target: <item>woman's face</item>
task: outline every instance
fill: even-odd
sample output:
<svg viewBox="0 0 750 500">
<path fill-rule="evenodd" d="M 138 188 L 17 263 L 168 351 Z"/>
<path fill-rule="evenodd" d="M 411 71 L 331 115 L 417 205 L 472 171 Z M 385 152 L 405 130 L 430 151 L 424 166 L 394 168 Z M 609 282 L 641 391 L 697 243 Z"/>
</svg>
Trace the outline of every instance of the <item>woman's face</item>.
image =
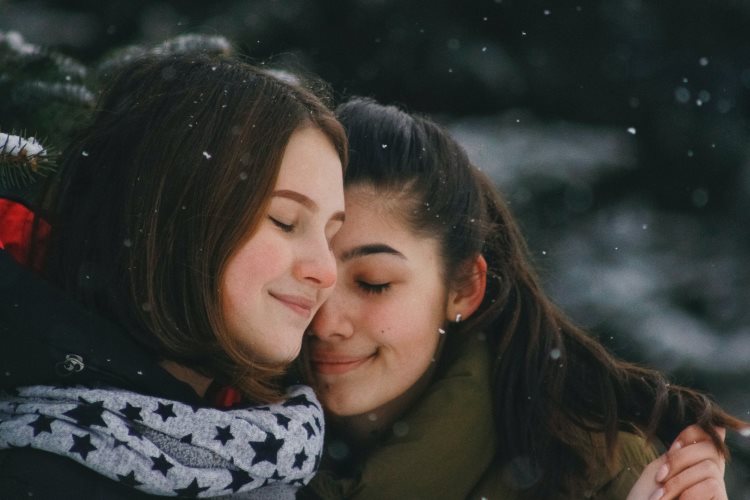
<svg viewBox="0 0 750 500">
<path fill-rule="evenodd" d="M 366 186 L 355 186 L 346 190 L 346 223 L 333 240 L 333 249 L 338 265 L 338 284 L 326 303 L 320 308 L 311 325 L 311 337 L 306 344 L 318 395 L 326 409 L 333 415 L 344 417 L 374 412 L 388 403 L 404 400 L 432 365 L 441 335 L 439 330 L 446 320 L 447 294 L 443 281 L 437 241 L 415 235 L 396 214 L 406 204 Z"/>
<path fill-rule="evenodd" d="M 344 209 L 342 166 L 337 152 L 324 133 L 311 126 L 294 131 L 285 149 L 278 177 L 267 212 L 253 235 L 232 254 L 226 267 L 222 287 L 222 309 L 229 333 L 259 359 L 272 362 L 288 362 L 298 354 L 304 332 L 313 316 L 332 290 L 336 279 L 336 265 L 329 243 L 343 223 Z"/>
</svg>

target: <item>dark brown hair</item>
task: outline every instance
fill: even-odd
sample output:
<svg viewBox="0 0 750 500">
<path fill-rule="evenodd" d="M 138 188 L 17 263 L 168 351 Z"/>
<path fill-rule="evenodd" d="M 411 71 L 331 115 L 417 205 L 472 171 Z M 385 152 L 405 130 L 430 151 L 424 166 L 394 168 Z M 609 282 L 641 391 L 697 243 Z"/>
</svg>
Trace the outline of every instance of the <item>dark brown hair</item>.
<svg viewBox="0 0 750 500">
<path fill-rule="evenodd" d="M 198 370 L 225 383 L 231 383 L 253 401 L 266 402 L 278 398 L 276 382 L 282 367 L 259 362 L 229 337 L 222 314 L 220 288 L 228 259 L 253 233 L 265 211 L 277 177 L 285 148 L 293 131 L 307 126 L 319 128 L 336 148 L 344 166 L 348 157 L 345 133 L 331 112 L 310 89 L 286 83 L 265 71 L 234 59 L 189 55 L 142 59 L 131 63 L 112 76 L 91 123 L 66 152 L 62 165 L 58 190 L 49 195 L 53 228 L 46 274 L 87 305 L 125 326 L 136 339 L 159 355 Z"/>
<path fill-rule="evenodd" d="M 580 444 L 581 431 L 603 433 L 610 456 L 596 458 L 612 460 L 619 430 L 633 431 L 669 444 L 684 426 L 696 423 L 711 435 L 715 445 L 727 456 L 728 450 L 712 426 L 739 429 L 747 424 L 721 410 L 706 395 L 688 388 L 668 384 L 663 374 L 616 359 L 598 342 L 571 322 L 544 293 L 528 256 L 525 240 L 500 194 L 485 175 L 472 166 L 464 150 L 441 127 L 426 118 L 410 115 L 392 106 L 383 106 L 368 99 L 353 99 L 336 111 L 350 138 L 350 161 L 345 178 L 345 186 L 364 184 L 383 191 L 402 193 L 410 204 L 402 211 L 413 231 L 435 238 L 440 244 L 447 284 L 468 277 L 460 273 L 473 258 L 482 253 L 488 264 L 487 288 L 481 307 L 466 321 L 453 325 L 449 333 L 486 331 L 495 360 L 493 376 L 495 424 L 500 440 L 497 459 L 504 463 L 525 463 L 536 497 L 551 498 L 564 484 L 571 491 L 592 461 Z"/>
</svg>

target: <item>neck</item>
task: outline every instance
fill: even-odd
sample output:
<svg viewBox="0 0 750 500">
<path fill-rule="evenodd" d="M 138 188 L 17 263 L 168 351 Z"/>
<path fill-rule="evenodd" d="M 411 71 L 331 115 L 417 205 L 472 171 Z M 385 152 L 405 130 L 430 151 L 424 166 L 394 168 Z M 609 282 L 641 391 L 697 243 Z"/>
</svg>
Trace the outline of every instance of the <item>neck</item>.
<svg viewBox="0 0 750 500">
<path fill-rule="evenodd" d="M 199 396 L 204 397 L 208 388 L 213 380 L 206 376 L 201 374 L 194 370 L 170 360 L 163 360 L 158 364 L 177 379 L 191 386 L 193 389 Z"/>
</svg>

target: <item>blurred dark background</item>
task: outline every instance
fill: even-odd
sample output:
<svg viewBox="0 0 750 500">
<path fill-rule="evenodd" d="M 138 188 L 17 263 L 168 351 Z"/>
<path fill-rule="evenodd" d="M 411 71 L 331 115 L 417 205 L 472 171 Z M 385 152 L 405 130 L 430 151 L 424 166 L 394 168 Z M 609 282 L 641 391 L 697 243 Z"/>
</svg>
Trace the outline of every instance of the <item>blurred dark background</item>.
<svg viewBox="0 0 750 500">
<path fill-rule="evenodd" d="M 674 381 L 704 389 L 741 418 L 750 419 L 750 159 L 748 120 L 750 112 L 750 3 L 731 0 L 552 2 L 509 0 L 401 2 L 395 0 L 321 1 L 286 0 L 148 1 L 144 0 L 0 1 L 0 31 L 17 31 L 27 43 L 50 48 L 90 68 L 124 46 L 156 44 L 187 32 L 224 36 L 238 52 L 254 62 L 270 61 L 312 72 L 330 82 L 338 99 L 363 94 L 431 116 L 447 126 L 465 146 L 476 163 L 495 179 L 522 223 L 549 290 L 570 314 L 619 354 L 669 372 Z M 727 474 L 732 499 L 750 499 L 750 438 L 730 436 L 735 459 Z M 0 130 L 38 128 L 26 105 L 0 107 Z M 0 90 L 9 75 L 0 65 Z"/>
</svg>

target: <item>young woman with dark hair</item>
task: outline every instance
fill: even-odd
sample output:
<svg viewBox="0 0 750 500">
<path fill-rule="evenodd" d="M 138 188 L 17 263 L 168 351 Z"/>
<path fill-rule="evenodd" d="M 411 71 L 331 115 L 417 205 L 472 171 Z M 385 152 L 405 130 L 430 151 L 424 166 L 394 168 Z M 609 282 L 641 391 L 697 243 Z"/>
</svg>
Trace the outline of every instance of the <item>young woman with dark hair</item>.
<svg viewBox="0 0 750 500">
<path fill-rule="evenodd" d="M 336 267 L 328 244 L 343 222 L 343 166 L 347 160 L 346 136 L 332 113 L 314 93 L 237 60 L 190 55 L 144 59 L 133 62 L 112 77 L 91 122 L 65 154 L 58 182 L 47 191 L 44 217 L 51 227 L 49 239 L 33 238 L 22 261 L 43 264 L 43 274 L 66 295 L 62 296 L 12 264 L 3 254 L 2 294 L 11 298 L 2 307 L 4 388 L 12 388 L 0 401 L 0 491 L 11 496 L 132 497 L 137 489 L 150 494 L 217 496 L 259 491 L 264 498 L 289 497 L 314 474 L 322 446 L 322 411 L 309 387 L 282 387 L 284 369 L 298 354 L 305 328 L 336 282 Z M 36 312 L 29 305 L 32 288 L 41 301 Z"/>
<path fill-rule="evenodd" d="M 306 368 L 328 417 L 327 451 L 322 471 L 304 492 L 309 498 L 576 498 L 621 499 L 724 498 L 724 428 L 736 429 L 746 424 L 722 411 L 703 394 L 667 383 L 662 374 L 617 359 L 566 317 L 544 293 L 528 257 L 525 242 L 509 210 L 490 181 L 470 163 L 463 149 L 436 123 L 369 100 L 356 99 L 339 107 L 338 115 L 350 139 L 350 163 L 345 177 L 347 222 L 332 243 L 339 267 L 339 280 L 335 290 L 313 320 L 303 351 Z M 657 441 L 671 448 L 667 454 L 657 457 Z"/>
</svg>

